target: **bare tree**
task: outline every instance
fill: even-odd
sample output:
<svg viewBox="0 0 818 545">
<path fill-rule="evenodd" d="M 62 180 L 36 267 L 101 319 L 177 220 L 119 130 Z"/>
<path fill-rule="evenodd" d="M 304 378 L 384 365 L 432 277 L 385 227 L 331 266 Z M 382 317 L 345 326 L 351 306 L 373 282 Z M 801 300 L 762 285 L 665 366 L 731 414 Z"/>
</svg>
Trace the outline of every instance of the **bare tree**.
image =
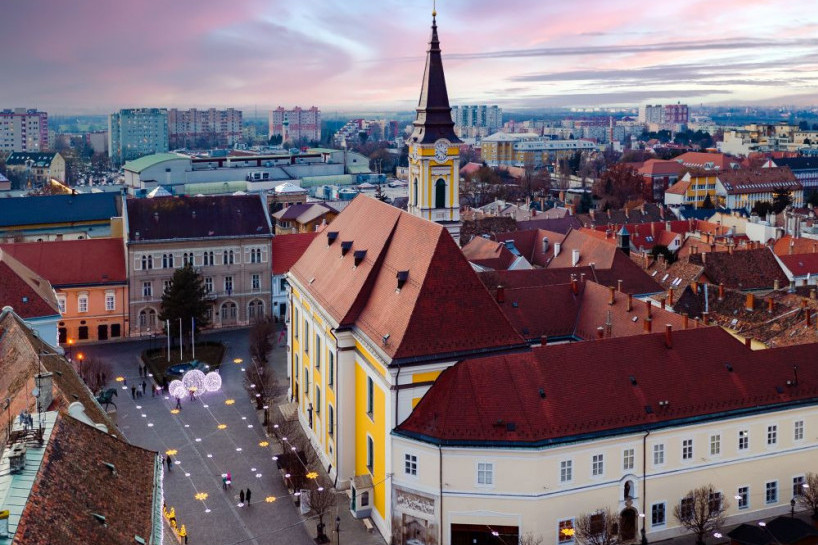
<svg viewBox="0 0 818 545">
<path fill-rule="evenodd" d="M 261 362 L 267 362 L 267 356 L 273 347 L 272 338 L 275 333 L 275 325 L 274 320 L 268 316 L 259 319 L 255 321 L 250 330 L 250 352 L 253 357 Z"/>
<path fill-rule="evenodd" d="M 705 537 L 719 530 L 725 521 L 725 513 L 729 505 L 720 492 L 715 491 L 712 483 L 689 491 L 679 504 L 674 506 L 673 514 L 682 526 L 695 535 L 697 545 L 704 545 Z"/>
<path fill-rule="evenodd" d="M 520 536 L 519 541 L 519 545 L 541 545 L 545 539 L 541 536 L 537 536 L 530 532 L 528 532 Z"/>
<path fill-rule="evenodd" d="M 574 528 L 575 535 L 578 542 L 583 545 L 617 545 L 620 541 L 618 533 L 618 517 L 612 512 L 608 508 L 600 509 L 593 513 L 586 513 L 582 514 L 576 518 Z"/>
<path fill-rule="evenodd" d="M 801 488 L 801 493 L 796 498 L 798 503 L 806 509 L 812 510 L 812 518 L 818 521 L 818 473 L 806 473 L 805 482 L 806 487 Z"/>
<path fill-rule="evenodd" d="M 81 378 L 92 392 L 97 392 L 103 388 L 111 376 L 112 372 L 111 365 L 106 361 L 96 358 L 89 358 L 79 359 L 78 357 L 77 371 Z"/>
<path fill-rule="evenodd" d="M 309 489 L 309 501 L 311 509 L 318 518 L 316 543 L 327 543 L 329 540 L 325 532 L 324 516 L 334 508 L 337 503 L 337 496 L 335 491 L 329 481 L 319 476 L 317 472 L 310 472 L 307 477 L 311 477 L 312 484 Z"/>
</svg>

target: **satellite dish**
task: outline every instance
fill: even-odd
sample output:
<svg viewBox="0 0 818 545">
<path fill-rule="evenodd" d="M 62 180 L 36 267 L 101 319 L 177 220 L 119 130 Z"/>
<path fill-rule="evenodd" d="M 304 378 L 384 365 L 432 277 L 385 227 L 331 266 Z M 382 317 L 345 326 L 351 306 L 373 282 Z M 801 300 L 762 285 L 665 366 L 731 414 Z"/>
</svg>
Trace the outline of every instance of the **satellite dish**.
<svg viewBox="0 0 818 545">
<path fill-rule="evenodd" d="M 31 394 L 32 392 L 33 397 L 38 398 L 39 398 L 40 392 L 40 391 L 38 387 L 36 387 L 32 390 Z"/>
</svg>

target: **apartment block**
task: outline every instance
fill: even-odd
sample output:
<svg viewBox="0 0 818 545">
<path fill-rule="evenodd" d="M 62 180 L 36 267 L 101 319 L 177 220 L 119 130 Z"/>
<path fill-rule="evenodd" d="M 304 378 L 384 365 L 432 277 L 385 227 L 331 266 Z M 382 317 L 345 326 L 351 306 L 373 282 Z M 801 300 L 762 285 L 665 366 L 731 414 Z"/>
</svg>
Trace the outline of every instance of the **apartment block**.
<svg viewBox="0 0 818 545">
<path fill-rule="evenodd" d="M 242 111 L 231 108 L 220 110 L 213 108 L 206 110 L 191 109 L 187 110 L 179 110 L 175 108 L 168 111 L 168 136 L 170 148 L 175 149 L 183 148 L 196 149 L 202 149 L 218 147 L 230 147 L 239 142 L 242 136 Z"/>
<path fill-rule="evenodd" d="M 455 123 L 455 132 L 461 137 L 467 137 L 492 134 L 498 130 L 503 126 L 502 115 L 502 109 L 496 105 L 461 105 L 463 106 L 452 106 L 452 119 Z"/>
<path fill-rule="evenodd" d="M 291 110 L 287 110 L 279 106 L 278 108 L 269 112 L 269 137 L 282 136 L 283 141 L 297 141 L 301 140 L 312 141 L 321 141 L 321 111 L 315 106 L 308 109 L 297 107 Z"/>
<path fill-rule="evenodd" d="M 163 108 L 140 108 L 138 109 L 124 109 L 109 116 L 109 151 L 113 165 L 120 165 L 128 161 L 147 155 L 169 151 L 168 130 L 168 110 Z"/>
<path fill-rule="evenodd" d="M 48 114 L 34 109 L 15 108 L 0 111 L 0 152 L 38 152 L 48 150 Z"/>
</svg>

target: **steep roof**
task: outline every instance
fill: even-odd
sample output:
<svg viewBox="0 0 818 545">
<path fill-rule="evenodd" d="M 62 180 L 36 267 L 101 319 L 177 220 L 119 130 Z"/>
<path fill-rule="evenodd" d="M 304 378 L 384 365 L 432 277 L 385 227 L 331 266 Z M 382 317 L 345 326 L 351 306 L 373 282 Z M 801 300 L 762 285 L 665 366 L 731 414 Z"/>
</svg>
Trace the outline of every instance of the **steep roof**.
<svg viewBox="0 0 818 545">
<path fill-rule="evenodd" d="M 801 254 L 818 252 L 818 240 L 796 237 L 790 235 L 786 235 L 774 242 L 773 251 L 776 255 L 781 256 L 796 254 Z"/>
<path fill-rule="evenodd" d="M 20 243 L 0 245 L 0 249 L 17 259 L 47 280 L 56 288 L 62 287 L 119 284 L 126 282 L 124 245 L 122 239 L 106 238 L 63 241 Z"/>
<path fill-rule="evenodd" d="M 615 245 L 579 230 L 573 230 L 565 236 L 561 243 L 560 253 L 549 261 L 548 268 L 562 268 L 580 266 L 589 266 L 593 263 L 595 267 L 604 269 L 612 267 L 614 255 L 618 251 Z M 573 261 L 575 250 L 579 252 L 579 261 L 575 265 Z"/>
<path fill-rule="evenodd" d="M 369 197 L 359 195 L 311 244 L 290 271 L 291 275 L 340 326 L 356 326 L 392 360 L 410 360 L 440 358 L 457 353 L 472 353 L 502 349 L 520 344 L 522 340 L 505 318 L 451 237 L 442 226 L 416 217 Z M 397 290 L 398 272 L 408 272 L 404 285 Z M 347 242 L 350 246 L 342 257 L 342 248 Z M 355 266 L 356 252 L 360 262 Z"/>
<path fill-rule="evenodd" d="M 17 227 L 44 224 L 54 224 L 107 221 L 111 218 L 120 215 L 119 193 L 97 193 L 62 195 L 56 195 L 0 199 L 0 228 Z"/>
<path fill-rule="evenodd" d="M 677 182 L 670 187 L 665 191 L 665 194 L 685 195 L 691 183 L 691 180 L 683 180 Z"/>
<path fill-rule="evenodd" d="M 728 194 L 770 193 L 779 188 L 794 190 L 803 188 L 800 183 L 788 167 L 781 167 L 777 168 L 762 168 L 735 170 L 719 173 L 718 177 Z"/>
<path fill-rule="evenodd" d="M 509 268 L 517 258 L 506 246 L 504 243 L 495 241 L 482 237 L 474 237 L 471 241 L 462 248 L 463 253 L 468 261 L 477 265 L 494 270 L 504 270 Z"/>
<path fill-rule="evenodd" d="M 24 265 L 4 250 L 0 250 L 0 307 L 11 306 L 19 316 L 28 319 L 60 315 L 56 296 L 49 282 Z"/>
<path fill-rule="evenodd" d="M 787 284 L 789 280 L 769 248 L 763 248 L 729 252 L 706 252 L 706 257 L 701 253 L 689 255 L 689 263 L 704 266 L 704 275 L 715 284 L 723 283 L 726 288 L 741 290 L 770 289 L 774 286 L 776 279 L 782 286 Z"/>
<path fill-rule="evenodd" d="M 675 161 L 687 167 L 700 168 L 700 169 L 726 171 L 737 168 L 739 164 L 738 160 L 722 153 L 692 152 L 687 152 L 674 158 Z"/>
<path fill-rule="evenodd" d="M 13 152 L 6 160 L 6 166 L 25 166 L 27 161 L 33 161 L 32 167 L 39 168 L 49 168 L 51 164 L 58 154 L 53 152 Z"/>
<path fill-rule="evenodd" d="M 499 234 L 497 237 L 504 241 L 512 241 L 520 253 L 531 264 L 543 267 L 547 264 L 548 260 L 553 253 L 554 243 L 560 242 L 564 239 L 564 234 L 542 229 L 532 229 Z M 547 239 L 547 245 L 543 244 Z"/>
<path fill-rule="evenodd" d="M 409 141 L 426 144 L 433 143 L 439 139 L 445 138 L 452 143 L 461 143 L 454 131 L 454 123 L 451 113 L 442 62 L 440 46 L 437 30 L 436 20 L 433 15 L 432 30 L 418 105 L 416 119 L 413 124 L 414 129 Z"/>
<path fill-rule="evenodd" d="M 158 197 L 151 199 L 128 199 L 126 205 L 128 220 L 128 242 L 186 239 L 193 238 L 218 238 L 260 236 L 272 236 L 265 209 L 266 204 L 259 195 L 216 195 L 214 196 L 192 197 L 183 196 L 171 197 Z"/>
<path fill-rule="evenodd" d="M 780 260 L 789 271 L 795 276 L 815 275 L 818 274 L 818 253 L 811 253 L 805 254 L 784 255 L 779 257 Z"/>
<path fill-rule="evenodd" d="M 685 167 L 677 161 L 671 160 L 650 159 L 638 168 L 638 171 L 641 175 L 654 177 L 679 175 L 683 169 Z"/>
<path fill-rule="evenodd" d="M 780 167 L 789 167 L 794 172 L 806 170 L 814 170 L 818 169 L 818 157 L 811 157 L 800 157 L 778 158 L 774 159 L 774 164 Z"/>
<path fill-rule="evenodd" d="M 753 351 L 719 327 L 709 327 L 671 332 L 671 348 L 667 346 L 665 332 L 578 343 L 550 345 L 527 352 L 464 360 L 444 371 L 411 414 L 397 429 L 398 434 L 436 443 L 455 445 L 491 445 L 544 446 L 639 430 L 659 428 L 739 414 L 773 411 L 784 407 L 818 403 L 818 367 L 811 365 L 818 344 Z M 787 386 L 794 364 L 799 364 L 799 386 Z"/>
<path fill-rule="evenodd" d="M 154 531 L 155 493 L 160 493 L 157 483 L 161 476 L 156 453 L 129 444 L 67 415 L 60 415 L 55 423 L 50 439 L 15 535 L 14 543 L 87 543 L 134 544 L 134 536 L 140 536 L 148 543 Z M 104 526 L 93 514 L 104 515 Z M 116 471 L 111 470 L 107 464 L 111 464 Z"/>
<path fill-rule="evenodd" d="M 280 235 L 273 237 L 272 244 L 272 275 L 280 275 L 289 271 L 292 267 L 304 253 L 308 247 L 318 234 L 316 231 L 304 233 Z"/>
<path fill-rule="evenodd" d="M 520 230 L 525 230 L 540 229 L 564 234 L 568 233 L 571 229 L 575 229 L 583 226 L 582 221 L 576 216 L 567 216 L 559 218 L 551 218 L 535 219 L 523 221 L 518 221 L 517 225 Z"/>
</svg>

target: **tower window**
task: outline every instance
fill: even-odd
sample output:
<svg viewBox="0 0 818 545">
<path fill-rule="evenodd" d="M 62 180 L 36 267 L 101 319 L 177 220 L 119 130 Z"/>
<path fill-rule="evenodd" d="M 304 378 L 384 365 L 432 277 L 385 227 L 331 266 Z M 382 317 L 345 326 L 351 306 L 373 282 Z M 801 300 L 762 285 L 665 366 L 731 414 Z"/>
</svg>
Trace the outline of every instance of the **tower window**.
<svg viewBox="0 0 818 545">
<path fill-rule="evenodd" d="M 441 178 L 436 181 L 435 186 L 435 208 L 441 209 L 446 207 L 446 185 L 445 181 Z"/>
</svg>

